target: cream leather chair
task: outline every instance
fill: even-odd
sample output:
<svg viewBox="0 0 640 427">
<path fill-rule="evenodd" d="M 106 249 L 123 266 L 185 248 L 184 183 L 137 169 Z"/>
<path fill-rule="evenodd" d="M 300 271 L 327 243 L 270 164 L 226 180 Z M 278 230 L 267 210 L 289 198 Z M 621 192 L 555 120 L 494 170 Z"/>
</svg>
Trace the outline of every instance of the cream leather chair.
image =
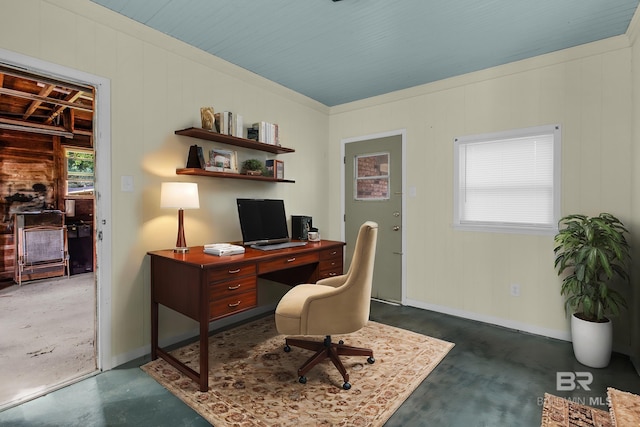
<svg viewBox="0 0 640 427">
<path fill-rule="evenodd" d="M 343 340 L 336 344 L 331 341 L 331 335 L 352 333 L 366 325 L 369 317 L 372 281 L 378 229 L 378 223 L 367 221 L 360 227 L 350 267 L 346 274 L 321 280 L 314 284 L 304 284 L 296 286 L 286 293 L 277 306 L 275 314 L 276 327 L 279 333 L 289 335 L 325 335 L 324 341 L 313 341 L 297 338 L 286 338 L 285 351 L 289 352 L 293 346 L 316 351 L 298 371 L 299 383 L 306 383 L 306 373 L 324 359 L 329 358 L 340 372 L 344 380 L 343 389 L 350 390 L 349 376 L 339 357 L 341 355 L 368 356 L 367 362 L 371 364 L 375 362 L 372 350 L 344 345 Z"/>
</svg>

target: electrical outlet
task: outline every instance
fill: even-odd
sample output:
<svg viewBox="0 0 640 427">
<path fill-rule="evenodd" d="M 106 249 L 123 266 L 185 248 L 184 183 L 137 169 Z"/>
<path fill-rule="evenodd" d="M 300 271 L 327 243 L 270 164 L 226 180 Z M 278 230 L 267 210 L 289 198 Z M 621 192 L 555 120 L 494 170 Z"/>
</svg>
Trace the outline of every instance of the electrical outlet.
<svg viewBox="0 0 640 427">
<path fill-rule="evenodd" d="M 511 296 L 515 296 L 516 297 L 520 296 L 520 285 L 518 284 L 511 284 L 510 289 Z"/>
</svg>

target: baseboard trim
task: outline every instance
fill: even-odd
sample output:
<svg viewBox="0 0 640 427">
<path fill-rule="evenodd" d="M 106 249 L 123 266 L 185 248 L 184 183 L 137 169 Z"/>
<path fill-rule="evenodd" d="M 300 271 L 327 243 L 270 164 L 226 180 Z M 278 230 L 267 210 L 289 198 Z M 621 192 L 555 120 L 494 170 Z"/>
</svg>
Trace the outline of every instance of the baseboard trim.
<svg viewBox="0 0 640 427">
<path fill-rule="evenodd" d="M 538 327 L 537 326 L 502 318 L 491 316 L 434 304 L 425 303 L 421 301 L 407 299 L 405 305 L 413 307 L 437 312 L 462 318 L 481 322 L 541 336 L 567 341 L 571 341 L 571 336 L 570 331 L 565 331 Z"/>
</svg>

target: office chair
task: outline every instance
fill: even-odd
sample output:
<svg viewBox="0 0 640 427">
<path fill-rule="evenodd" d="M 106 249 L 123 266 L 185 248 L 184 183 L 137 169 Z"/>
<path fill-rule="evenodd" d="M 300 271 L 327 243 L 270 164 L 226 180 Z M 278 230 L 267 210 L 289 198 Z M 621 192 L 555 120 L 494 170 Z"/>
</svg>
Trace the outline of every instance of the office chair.
<svg viewBox="0 0 640 427">
<path fill-rule="evenodd" d="M 322 342 L 296 338 L 286 338 L 284 350 L 289 353 L 292 346 L 310 350 L 316 352 L 298 370 L 299 382 L 304 384 L 307 380 L 306 375 L 308 371 L 328 357 L 340 372 L 344 380 L 343 389 L 350 390 L 349 376 L 339 356 L 367 356 L 367 362 L 371 364 L 375 362 L 372 349 L 346 346 L 341 339 L 337 344 L 332 342 L 331 335 L 352 333 L 365 326 L 369 317 L 371 292 L 378 228 L 378 223 L 367 221 L 360 227 L 355 246 L 351 264 L 346 274 L 321 280 L 314 284 L 304 284 L 296 286 L 286 293 L 277 306 L 275 314 L 276 328 L 280 334 L 293 335 L 325 335 Z"/>
</svg>

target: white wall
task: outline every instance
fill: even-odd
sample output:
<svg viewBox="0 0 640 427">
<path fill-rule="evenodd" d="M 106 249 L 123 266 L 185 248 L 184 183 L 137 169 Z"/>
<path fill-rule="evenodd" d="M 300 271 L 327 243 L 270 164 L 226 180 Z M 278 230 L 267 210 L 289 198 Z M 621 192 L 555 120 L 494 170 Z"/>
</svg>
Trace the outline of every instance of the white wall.
<svg viewBox="0 0 640 427">
<path fill-rule="evenodd" d="M 186 239 L 189 245 L 241 239 L 235 204 L 235 197 L 261 197 L 284 198 L 288 214 L 312 215 L 319 228 L 328 223 L 326 172 L 326 142 L 328 138 L 328 108 L 318 103 L 134 22 L 86 0 L 46 1 L 42 0 L 0 1 L 0 48 L 111 79 L 111 118 L 113 251 L 112 255 L 112 353 L 115 365 L 140 354 L 150 343 L 149 263 L 146 251 L 173 247 L 176 239 L 177 212 L 158 208 L 160 183 L 167 180 L 194 181 L 199 184 L 201 209 L 185 212 Z M 295 153 L 278 156 L 285 162 L 285 178 L 295 180 L 296 184 L 279 184 L 175 175 L 175 169 L 185 166 L 189 145 L 196 144 L 210 148 L 207 142 L 176 136 L 175 130 L 199 124 L 200 106 L 213 106 L 217 111 L 228 110 L 243 114 L 246 123 L 262 120 L 279 123 L 282 145 L 296 149 Z M 161 309 L 161 323 L 165 337 L 190 331 L 195 324 L 179 315 Z M 120 192 L 120 180 L 123 175 L 134 176 L 135 192 Z M 337 239 L 341 237 L 327 231 L 322 236 Z"/>
<path fill-rule="evenodd" d="M 631 173 L 631 183 L 632 191 L 631 195 L 632 217 L 630 226 L 632 230 L 632 259 L 637 260 L 640 255 L 640 233 L 636 233 L 640 228 L 640 169 L 637 165 L 640 165 L 640 45 L 639 41 L 640 29 L 640 14 L 637 9 L 629 29 L 628 34 L 633 45 L 632 50 L 632 65 L 633 105 L 631 118 L 632 126 L 633 143 L 631 160 L 633 165 Z M 634 261 L 632 272 L 632 298 L 630 306 L 633 313 L 630 319 L 631 331 L 631 357 L 636 369 L 640 374 L 640 263 Z"/>
<path fill-rule="evenodd" d="M 553 236 L 543 236 L 453 231 L 452 226 L 453 138 L 459 136 L 558 123 L 562 125 L 562 214 L 611 212 L 627 223 L 631 220 L 631 202 L 632 144 L 631 51 L 626 35 L 596 43 L 332 108 L 330 138 L 331 158 L 339 158 L 341 139 L 402 128 L 407 131 L 407 186 L 416 188 L 416 196 L 407 198 L 407 299 L 410 304 L 565 339 L 569 339 L 568 324 L 560 294 L 560 282 L 553 267 Z M 629 351 L 628 324 L 617 338 L 617 348 Z M 510 297 L 510 284 L 521 284 L 521 297 Z M 339 200 L 334 199 L 330 216 L 339 218 Z M 339 174 L 340 162 L 332 162 L 331 177 Z M 341 185 L 333 179 L 331 188 Z M 617 323 L 629 323 L 624 316 Z"/>
</svg>

